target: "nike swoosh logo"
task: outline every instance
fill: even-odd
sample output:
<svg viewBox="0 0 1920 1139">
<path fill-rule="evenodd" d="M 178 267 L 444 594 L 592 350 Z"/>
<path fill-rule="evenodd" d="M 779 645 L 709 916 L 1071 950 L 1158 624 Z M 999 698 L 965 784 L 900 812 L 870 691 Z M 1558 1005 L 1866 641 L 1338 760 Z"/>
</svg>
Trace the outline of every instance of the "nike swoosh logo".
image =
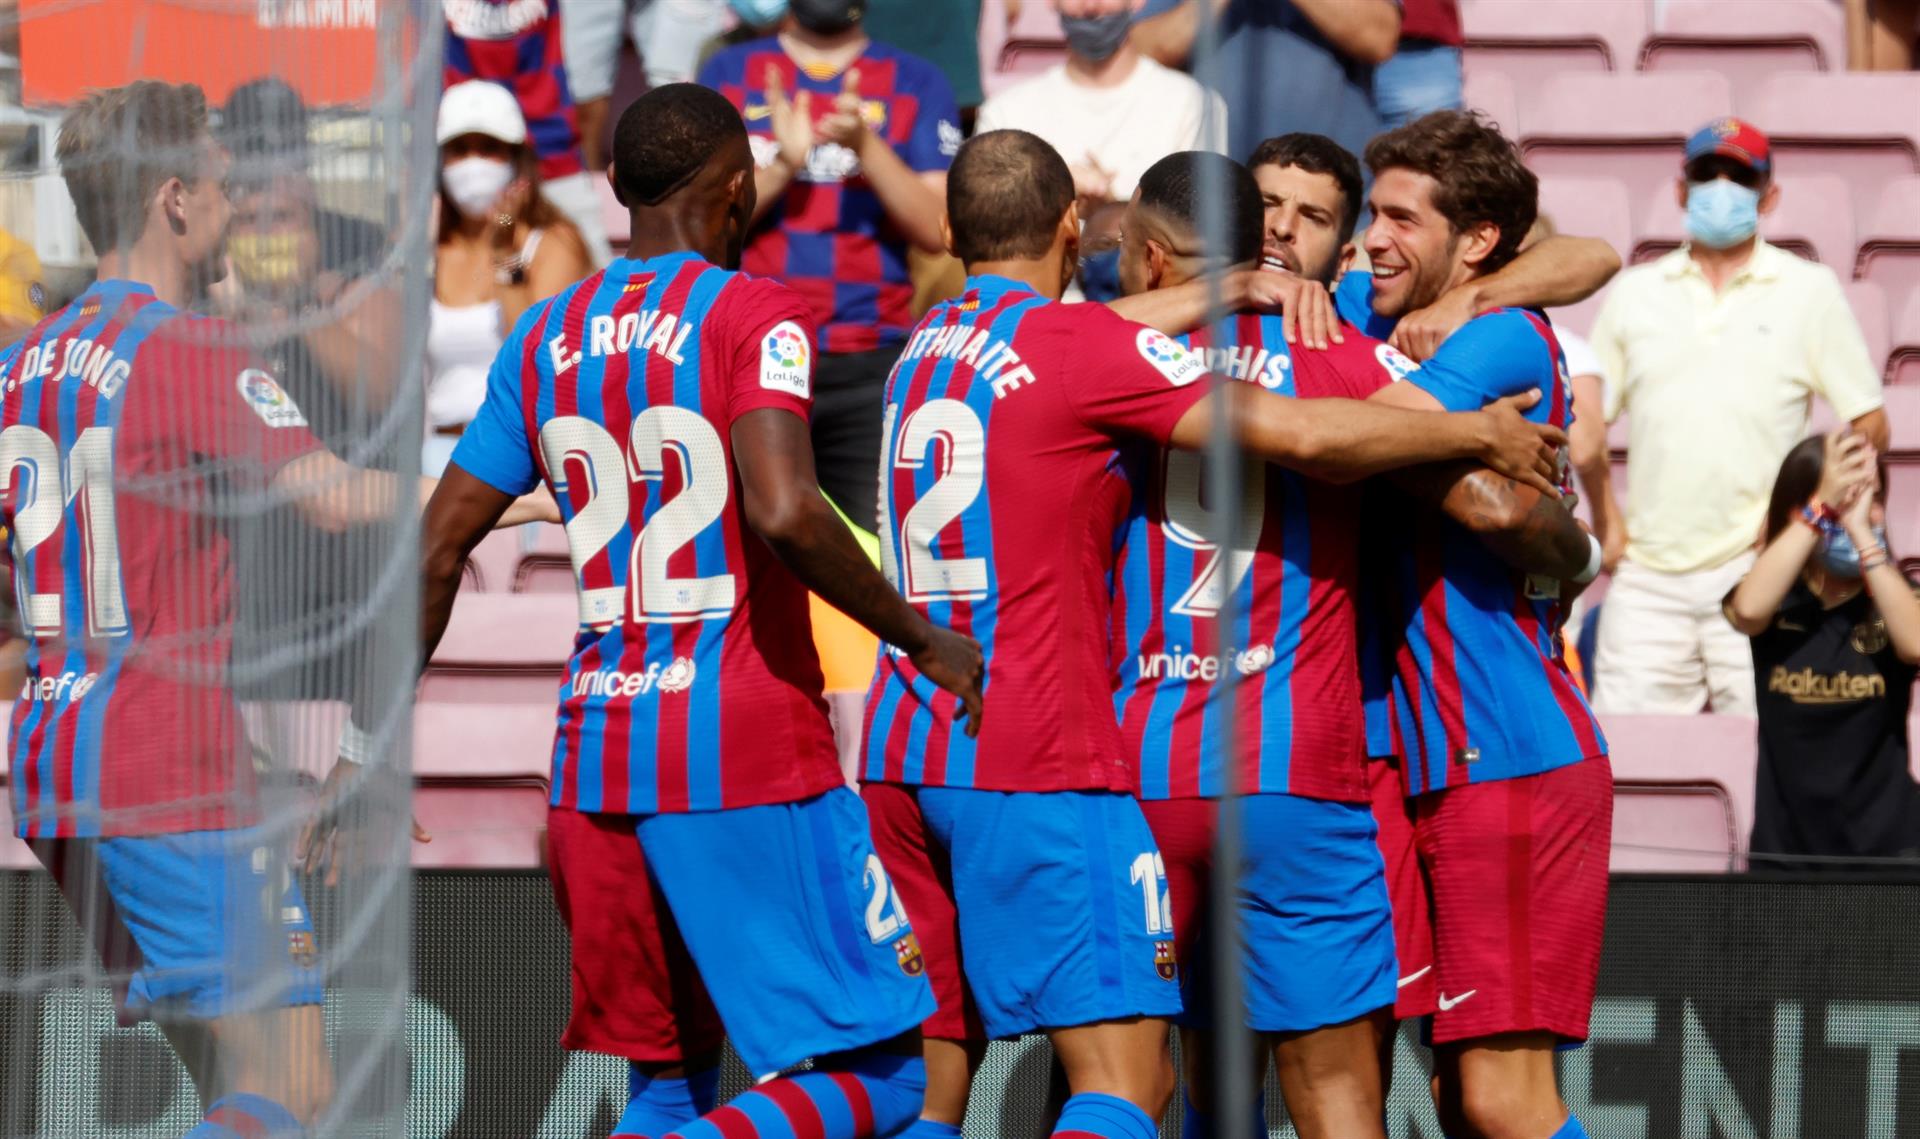
<svg viewBox="0 0 1920 1139">
<path fill-rule="evenodd" d="M 1441 1011 L 1448 1011 L 1477 994 L 1477 988 L 1461 994 L 1456 997 L 1450 998 L 1441 993 L 1438 998 L 1438 1006 Z"/>
<path fill-rule="evenodd" d="M 746 107 L 743 116 L 748 122 L 771 117 L 771 105 L 756 105 Z"/>
<path fill-rule="evenodd" d="M 1433 965 L 1429 965 L 1407 976 L 1399 978 L 1397 982 L 1397 988 L 1403 988 L 1417 980 L 1431 971 Z"/>
</svg>

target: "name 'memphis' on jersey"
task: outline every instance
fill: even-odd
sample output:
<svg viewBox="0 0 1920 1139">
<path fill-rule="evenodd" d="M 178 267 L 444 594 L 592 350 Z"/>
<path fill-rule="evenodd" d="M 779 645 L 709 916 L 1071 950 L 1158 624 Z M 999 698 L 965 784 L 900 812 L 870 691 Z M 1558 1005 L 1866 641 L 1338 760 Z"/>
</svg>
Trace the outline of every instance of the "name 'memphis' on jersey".
<svg viewBox="0 0 1920 1139">
<path fill-rule="evenodd" d="M 493 367 L 483 408 L 457 447 L 452 463 L 504 493 L 523 494 L 544 478 L 561 505 L 580 604 L 580 628 L 560 690 L 552 783 L 553 804 L 585 811 L 644 813 L 730 808 L 806 798 L 842 783 L 802 586 L 746 525 L 732 452 L 731 427 L 743 414 L 769 408 L 809 417 L 814 346 L 805 304 L 782 285 L 719 268 L 689 252 L 640 260 L 623 258 L 528 311 L 509 335 Z"/>
<path fill-rule="evenodd" d="M 1113 700 L 1125 740 L 1138 759 L 1140 797 L 1148 799 L 1215 797 L 1225 793 L 1224 731 L 1233 717 L 1240 790 L 1359 802 L 1368 798 L 1360 682 L 1355 660 L 1360 494 L 1357 487 L 1333 486 L 1265 463 L 1247 463 L 1237 498 L 1237 545 L 1223 553 L 1215 541 L 1221 527 L 1205 485 L 1205 455 L 1169 449 L 1146 455 L 1114 580 L 1113 656 L 1116 673 Z M 1345 340 L 1321 351 L 1291 349 L 1283 338 L 1280 317 L 1246 314 L 1183 339 L 1223 374 L 1289 397 L 1364 399 L 1413 366 L 1387 346 L 1348 329 Z M 1230 595 L 1235 632 L 1224 647 L 1219 642 L 1219 615 Z M 1238 675 L 1231 702 L 1212 694 L 1228 669 Z"/>
<path fill-rule="evenodd" d="M 868 699 L 862 773 L 867 780 L 1013 791 L 1089 789 L 1131 790 L 1135 777 L 1109 698 L 1108 635 L 1115 550 L 1132 492 L 1125 455 L 1139 447 L 1166 443 L 1181 417 L 1207 392 L 1200 357 L 1159 332 L 1125 321 L 1102 305 L 1063 305 L 1010 278 L 970 277 L 961 296 L 935 306 L 913 331 L 888 381 L 883 418 L 878 527 L 888 579 L 933 623 L 978 638 L 986 654 L 984 724 L 977 739 L 954 728 L 955 700 L 921 676 L 904 655 L 885 646 Z"/>
</svg>

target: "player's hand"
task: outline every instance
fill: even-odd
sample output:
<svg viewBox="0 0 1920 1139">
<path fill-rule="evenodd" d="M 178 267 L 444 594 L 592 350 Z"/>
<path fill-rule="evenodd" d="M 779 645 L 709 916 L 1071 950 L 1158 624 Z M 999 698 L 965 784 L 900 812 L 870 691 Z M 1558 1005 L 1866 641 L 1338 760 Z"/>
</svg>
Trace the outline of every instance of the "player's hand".
<svg viewBox="0 0 1920 1139">
<path fill-rule="evenodd" d="M 980 645 L 972 638 L 938 627 L 932 627 L 927 643 L 909 657 L 917 670 L 940 687 L 956 696 L 962 702 L 955 718 L 964 718 L 966 735 L 977 738 L 981 727 L 983 704 L 984 658 Z"/>
<path fill-rule="evenodd" d="M 1432 357 L 1451 334 L 1475 316 L 1476 302 L 1468 289 L 1453 289 L 1444 294 L 1432 304 L 1402 317 L 1389 339 L 1391 345 L 1417 362 L 1423 363 Z"/>
<path fill-rule="evenodd" d="M 1245 290 L 1245 307 L 1281 313 L 1284 339 L 1288 342 L 1323 351 L 1331 343 L 1343 343 L 1344 339 L 1330 293 L 1319 283 L 1283 270 L 1257 269 L 1241 274 Z"/>
<path fill-rule="evenodd" d="M 338 885 L 343 872 L 355 872 L 366 864 L 370 832 L 370 817 L 385 814 L 376 802 L 377 796 L 367 794 L 368 777 L 362 765 L 338 758 L 324 782 L 314 814 L 297 837 L 293 860 L 308 873 L 325 873 L 324 884 L 330 888 Z M 412 840 L 421 843 L 430 842 L 432 837 L 415 818 L 411 822 Z"/>
<path fill-rule="evenodd" d="M 1488 405 L 1476 414 L 1482 417 L 1479 456 L 1490 469 L 1555 498 L 1561 494 L 1558 482 L 1561 448 L 1567 445 L 1566 432 L 1555 426 L 1529 421 L 1522 413 L 1539 403 L 1542 393 L 1536 388 L 1524 393 L 1504 398 Z"/>
<path fill-rule="evenodd" d="M 864 115 L 862 100 L 858 92 L 859 70 L 851 66 L 845 74 L 842 90 L 835 98 L 833 110 L 821 120 L 814 130 L 819 141 L 835 143 L 857 153 L 870 135 Z"/>
<path fill-rule="evenodd" d="M 808 155 L 814 142 L 810 93 L 802 89 L 791 101 L 785 90 L 782 76 L 778 66 L 769 63 L 766 74 L 766 98 L 769 108 L 769 129 L 778 148 L 778 159 L 791 170 L 796 172 L 806 167 Z"/>
</svg>

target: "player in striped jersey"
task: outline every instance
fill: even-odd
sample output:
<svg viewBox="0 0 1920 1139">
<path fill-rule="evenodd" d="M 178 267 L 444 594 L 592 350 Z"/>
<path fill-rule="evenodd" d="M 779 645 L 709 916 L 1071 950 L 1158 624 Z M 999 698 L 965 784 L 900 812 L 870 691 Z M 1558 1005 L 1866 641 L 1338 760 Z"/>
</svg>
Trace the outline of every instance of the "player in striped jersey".
<svg viewBox="0 0 1920 1139">
<path fill-rule="evenodd" d="M 1213 410 L 1202 361 L 1168 337 L 1098 306 L 1058 304 L 1077 252 L 1079 228 L 1070 173 L 1057 153 L 1027 132 L 996 130 L 965 144 L 949 176 L 949 244 L 970 273 L 963 294 L 932 309 L 910 338 L 889 382 L 881 484 L 883 557 L 890 576 L 934 623 L 978 636 L 987 652 L 989 713 L 978 739 L 955 730 L 955 708 L 898 649 L 885 649 L 868 704 L 864 793 L 874 813 L 875 840 L 915 918 L 942 1008 L 928 1023 L 929 1099 L 917 1136 L 955 1135 L 983 1039 L 1047 1029 L 1073 1089 L 1055 1133 L 1150 1138 L 1172 1086 L 1163 1018 L 1178 1010 L 1172 928 L 1154 842 L 1131 793 L 1136 779 L 1111 708 L 1108 666 L 1109 573 L 1131 488 L 1121 462 L 1135 444 L 1201 445 Z M 1344 479 L 1434 457 L 1482 457 L 1546 486 L 1540 436 L 1438 416 L 1381 418 L 1364 402 L 1281 400 L 1250 385 L 1230 385 L 1223 398 L 1245 444 L 1265 458 Z"/>
<path fill-rule="evenodd" d="M 1599 571 L 1600 547 L 1589 536 L 1586 560 L 1564 551 L 1557 564 L 1526 575 L 1465 529 L 1429 510 L 1411 507 L 1390 527 L 1408 537 L 1378 593 L 1393 640 L 1392 729 L 1408 795 L 1414 796 L 1416 840 L 1431 888 L 1437 1100 L 1448 1132 L 1578 1139 L 1586 1133 L 1558 1096 L 1551 1056 L 1556 1044 L 1585 1040 L 1597 973 L 1607 885 L 1612 784 L 1600 727 L 1564 665 L 1559 632 L 1565 603 Z M 1439 112 L 1375 139 L 1368 149 L 1375 220 L 1366 235 L 1373 312 L 1388 320 L 1424 308 L 1454 287 L 1486 277 L 1511 261 L 1535 217 L 1537 188 L 1510 141 L 1468 112 Z M 1572 415 L 1564 361 L 1550 325 L 1537 310 L 1499 308 L 1466 322 L 1416 371 L 1377 397 L 1403 407 L 1460 410 L 1524 388 L 1550 392 L 1533 414 L 1563 426 Z"/>
<path fill-rule="evenodd" d="M 842 781 L 808 624 L 807 588 L 894 644 L 968 710 L 967 732 L 979 730 L 981 654 L 975 641 L 932 625 L 884 582 L 816 487 L 808 427 L 814 348 L 805 302 L 782 285 L 736 271 L 756 199 L 748 137 L 740 116 L 720 94 L 689 83 L 653 89 L 625 112 L 615 134 L 614 185 L 632 220 L 627 257 L 527 311 L 506 340 L 490 376 L 487 399 L 427 510 L 426 650 L 444 632 L 465 557 L 503 505 L 544 479 L 561 503 L 580 596 L 580 632 L 560 691 L 549 824 L 555 894 L 573 935 L 574 1013 L 565 1044 L 629 1059 L 632 1094 L 617 1135 L 852 1139 L 892 1133 L 918 1115 L 925 1080 L 916 1026 L 933 1009 L 918 942 L 869 838 L 865 808 Z M 749 1069 L 766 1078 L 811 1057 L 812 1071 L 768 1082 L 714 1110 L 722 1029 Z"/>
</svg>

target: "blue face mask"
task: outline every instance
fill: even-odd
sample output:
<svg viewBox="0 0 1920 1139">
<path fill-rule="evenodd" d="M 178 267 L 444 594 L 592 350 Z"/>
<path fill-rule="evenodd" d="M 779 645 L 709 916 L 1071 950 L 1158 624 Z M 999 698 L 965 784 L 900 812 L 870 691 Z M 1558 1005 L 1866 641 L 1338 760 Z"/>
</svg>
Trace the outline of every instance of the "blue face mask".
<svg viewBox="0 0 1920 1139">
<path fill-rule="evenodd" d="M 1723 178 L 1707 182 L 1689 184 L 1686 215 L 1686 229 L 1693 240 L 1710 249 L 1725 249 L 1737 245 L 1753 235 L 1757 229 L 1760 192 Z"/>
<path fill-rule="evenodd" d="M 771 26 L 784 17 L 788 9 L 788 0 L 730 0 L 730 6 L 743 23 L 751 27 L 760 28 Z"/>
<path fill-rule="evenodd" d="M 1859 580 L 1862 575 L 1859 550 L 1848 533 L 1838 526 L 1829 523 L 1823 527 L 1823 540 L 1819 549 L 1819 556 L 1822 567 L 1830 576 L 1847 580 Z M 1887 540 L 1884 526 L 1876 524 L 1871 527 L 1875 542 L 1885 548 Z"/>
<path fill-rule="evenodd" d="M 1070 52 L 1095 63 L 1101 63 L 1112 57 L 1126 41 L 1132 21 L 1131 11 L 1123 10 L 1098 16 L 1061 17 L 1061 25 L 1063 34 Z"/>
</svg>

